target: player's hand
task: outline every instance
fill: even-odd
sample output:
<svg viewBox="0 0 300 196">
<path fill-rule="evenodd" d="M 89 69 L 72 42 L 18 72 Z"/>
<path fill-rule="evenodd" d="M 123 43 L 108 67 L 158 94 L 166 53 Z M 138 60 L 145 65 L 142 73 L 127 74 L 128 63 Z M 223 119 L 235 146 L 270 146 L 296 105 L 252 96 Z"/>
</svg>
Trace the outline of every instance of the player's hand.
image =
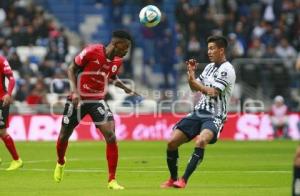
<svg viewBox="0 0 300 196">
<path fill-rule="evenodd" d="M 207 95 L 211 97 L 215 97 L 219 95 L 217 94 L 221 93 L 217 90 L 213 88 L 209 88 L 208 90 L 207 88 Z"/>
<path fill-rule="evenodd" d="M 133 95 L 143 97 L 141 95 L 128 88 L 126 88 L 124 89 L 125 93 Z"/>
<path fill-rule="evenodd" d="M 214 93 L 213 89 L 208 89 L 207 91 L 207 95 L 212 97 L 213 95 L 214 97 Z"/>
<path fill-rule="evenodd" d="M 187 61 L 186 62 L 187 70 L 188 80 L 191 81 L 195 79 L 195 71 L 198 64 L 196 60 L 195 59 L 191 59 Z"/>
<path fill-rule="evenodd" d="M 73 92 L 72 95 L 72 102 L 75 108 L 79 106 L 78 103 L 79 105 L 81 98 L 80 100 L 80 96 L 77 92 Z"/>
<path fill-rule="evenodd" d="M 194 59 L 188 59 L 190 60 L 186 61 L 187 69 L 189 72 L 194 72 L 196 69 L 198 64 L 196 60 Z"/>
<path fill-rule="evenodd" d="M 193 72 L 189 71 L 187 71 L 188 80 L 191 81 L 195 79 L 194 74 Z"/>
<path fill-rule="evenodd" d="M 11 96 L 7 94 L 3 96 L 3 104 L 1 105 L 5 106 L 8 106 L 11 102 Z"/>
</svg>

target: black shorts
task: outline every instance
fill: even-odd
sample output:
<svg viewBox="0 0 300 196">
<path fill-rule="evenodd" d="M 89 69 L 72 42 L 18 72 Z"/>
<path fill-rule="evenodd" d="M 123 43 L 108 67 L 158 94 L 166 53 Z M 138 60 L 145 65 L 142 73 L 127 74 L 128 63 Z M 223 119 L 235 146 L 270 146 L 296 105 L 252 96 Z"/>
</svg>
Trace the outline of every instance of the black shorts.
<svg viewBox="0 0 300 196">
<path fill-rule="evenodd" d="M 9 115 L 9 105 L 3 107 L 3 101 L 0 101 L 0 129 L 4 129 L 8 127 L 9 125 L 8 119 Z"/>
<path fill-rule="evenodd" d="M 84 117 L 87 113 L 91 116 L 93 121 L 95 125 L 99 125 L 105 123 L 109 121 L 113 121 L 113 115 L 109 108 L 109 107 L 104 100 L 84 100 L 82 104 L 81 104 L 79 108 L 75 108 L 72 103 L 71 99 L 67 99 L 64 110 L 63 114 L 62 125 L 65 129 L 69 130 L 73 130 L 79 123 Z"/>
<path fill-rule="evenodd" d="M 211 130 L 213 132 L 214 136 L 212 140 L 211 139 L 210 144 L 216 143 L 223 126 L 223 121 L 219 118 L 215 117 L 210 113 L 206 111 L 202 110 L 196 112 L 195 111 L 189 114 L 178 122 L 174 127 L 174 130 L 178 129 L 181 131 L 191 140 L 201 133 L 202 130 L 207 129 Z"/>
</svg>

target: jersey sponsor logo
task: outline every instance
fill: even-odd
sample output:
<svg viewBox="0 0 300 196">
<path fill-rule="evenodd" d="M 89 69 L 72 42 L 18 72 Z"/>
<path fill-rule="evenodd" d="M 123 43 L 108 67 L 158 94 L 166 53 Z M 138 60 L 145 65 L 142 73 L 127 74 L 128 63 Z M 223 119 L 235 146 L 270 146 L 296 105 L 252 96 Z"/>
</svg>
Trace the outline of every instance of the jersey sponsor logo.
<svg viewBox="0 0 300 196">
<path fill-rule="evenodd" d="M 104 84 L 104 82 L 97 79 L 93 77 L 91 77 L 91 80 L 95 82 L 96 83 L 100 84 Z"/>
<path fill-rule="evenodd" d="M 91 92 L 96 93 L 102 92 L 101 91 L 90 88 L 87 84 L 83 84 L 83 88 Z"/>
<path fill-rule="evenodd" d="M 116 72 L 118 67 L 116 66 L 118 65 L 113 65 L 111 70 L 112 70 L 113 73 Z"/>
<path fill-rule="evenodd" d="M 221 77 L 222 79 L 226 79 L 228 75 L 227 72 L 223 71 L 221 73 Z"/>
<path fill-rule="evenodd" d="M 217 78 L 218 74 L 218 71 L 216 71 L 213 75 L 214 78 Z"/>
</svg>

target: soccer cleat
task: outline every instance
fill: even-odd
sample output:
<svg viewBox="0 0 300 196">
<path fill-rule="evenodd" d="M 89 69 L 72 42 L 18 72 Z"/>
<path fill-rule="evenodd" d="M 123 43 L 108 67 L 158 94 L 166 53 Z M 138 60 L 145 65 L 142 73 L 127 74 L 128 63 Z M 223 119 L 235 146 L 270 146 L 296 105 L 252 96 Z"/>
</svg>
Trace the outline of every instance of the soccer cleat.
<svg viewBox="0 0 300 196">
<path fill-rule="evenodd" d="M 65 164 L 61 165 L 62 164 L 57 163 L 55 168 L 54 175 L 54 181 L 58 183 L 62 181 L 64 173 L 64 170 Z"/>
<path fill-rule="evenodd" d="M 17 160 L 13 160 L 10 164 L 10 165 L 6 170 L 6 171 L 10 171 L 15 170 L 21 167 L 23 167 L 23 162 L 20 158 Z"/>
<path fill-rule="evenodd" d="M 182 178 L 179 179 L 173 183 L 173 187 L 178 188 L 185 188 L 186 184 L 185 180 Z"/>
<path fill-rule="evenodd" d="M 124 187 L 118 184 L 116 180 L 112 180 L 108 183 L 108 187 L 107 185 L 108 189 L 119 190 L 123 190 L 124 188 Z"/>
<path fill-rule="evenodd" d="M 173 183 L 176 181 L 171 178 L 169 179 L 160 185 L 161 188 L 169 188 L 173 187 Z"/>
</svg>

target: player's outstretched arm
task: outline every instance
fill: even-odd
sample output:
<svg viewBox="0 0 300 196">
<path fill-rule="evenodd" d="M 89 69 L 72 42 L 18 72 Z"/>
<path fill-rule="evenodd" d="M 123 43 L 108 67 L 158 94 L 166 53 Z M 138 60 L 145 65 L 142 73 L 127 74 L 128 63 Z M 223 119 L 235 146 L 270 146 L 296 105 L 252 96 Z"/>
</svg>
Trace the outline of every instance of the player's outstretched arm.
<svg viewBox="0 0 300 196">
<path fill-rule="evenodd" d="M 188 82 L 191 89 L 191 90 L 196 91 L 198 91 L 209 96 L 214 97 L 218 96 L 220 92 L 218 89 L 210 87 L 208 87 L 197 81 L 195 77 L 196 64 L 197 64 L 196 60 L 192 59 L 190 59 L 190 60 L 186 62 L 187 68 Z"/>
<path fill-rule="evenodd" d="M 137 96 L 141 96 L 141 95 L 137 93 L 133 90 L 127 87 L 118 77 L 119 76 L 116 76 L 110 79 L 114 80 L 113 81 L 114 85 L 124 90 L 127 94 L 131 94 Z"/>
</svg>

